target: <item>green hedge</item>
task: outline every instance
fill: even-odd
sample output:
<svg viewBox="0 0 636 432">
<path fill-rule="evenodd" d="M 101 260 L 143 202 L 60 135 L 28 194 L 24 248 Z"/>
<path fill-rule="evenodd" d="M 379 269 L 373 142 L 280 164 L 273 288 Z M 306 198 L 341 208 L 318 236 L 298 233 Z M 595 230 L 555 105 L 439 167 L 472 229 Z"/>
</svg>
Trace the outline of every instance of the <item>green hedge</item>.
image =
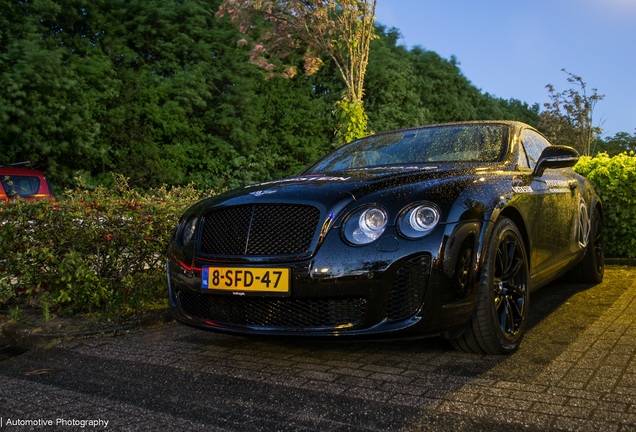
<svg viewBox="0 0 636 432">
<path fill-rule="evenodd" d="M 165 269 L 165 249 L 171 232 L 183 210 L 206 194 L 191 187 L 167 189 L 163 188 L 141 193 L 130 188 L 124 178 L 117 176 L 113 189 L 101 187 L 92 191 L 82 187 L 66 192 L 54 200 L 0 202 L 0 306 L 15 308 L 36 307 L 59 314 L 98 313 L 123 317 L 142 311 L 166 306 Z M 636 158 L 632 152 L 612 157 L 602 153 L 593 158 L 583 156 L 575 167 L 576 171 L 590 179 L 603 201 L 606 248 L 607 256 L 636 258 Z"/>
<path fill-rule="evenodd" d="M 636 157 L 633 151 L 610 157 L 605 153 L 600 153 L 595 157 L 582 157 L 574 168 L 576 172 L 587 177 L 592 183 L 603 202 L 604 214 L 604 234 L 606 255 L 610 257 L 621 257 L 632 258 L 636 257 Z"/>
<path fill-rule="evenodd" d="M 117 177 L 114 189 L 99 188 L 93 191 L 80 188 L 67 192 L 53 200 L 28 201 L 20 200 L 0 204 L 0 306 L 13 308 L 36 307 L 59 314 L 99 313 L 121 317 L 145 310 L 166 306 L 165 269 L 165 250 L 171 232 L 183 210 L 202 195 L 192 187 L 153 190 L 142 194 L 129 188 L 125 179 Z"/>
</svg>

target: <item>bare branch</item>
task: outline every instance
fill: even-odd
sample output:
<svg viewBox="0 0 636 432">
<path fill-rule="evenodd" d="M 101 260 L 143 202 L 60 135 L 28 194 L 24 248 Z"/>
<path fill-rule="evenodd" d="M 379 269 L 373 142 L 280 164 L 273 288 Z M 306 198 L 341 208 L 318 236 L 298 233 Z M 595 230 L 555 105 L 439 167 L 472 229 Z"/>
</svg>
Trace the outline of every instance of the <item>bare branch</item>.
<svg viewBox="0 0 636 432">
<path fill-rule="evenodd" d="M 544 104 L 545 111 L 541 113 L 541 125 L 549 139 L 556 143 L 571 145 L 584 155 L 590 155 L 591 146 L 596 136 L 602 133 L 601 127 L 593 125 L 593 115 L 596 104 L 603 99 L 604 95 L 598 94 L 597 89 L 593 88 L 588 96 L 587 85 L 581 77 L 562 69 L 567 75 L 567 82 L 576 86 L 558 93 L 552 84 L 547 85 L 550 101 Z"/>
</svg>

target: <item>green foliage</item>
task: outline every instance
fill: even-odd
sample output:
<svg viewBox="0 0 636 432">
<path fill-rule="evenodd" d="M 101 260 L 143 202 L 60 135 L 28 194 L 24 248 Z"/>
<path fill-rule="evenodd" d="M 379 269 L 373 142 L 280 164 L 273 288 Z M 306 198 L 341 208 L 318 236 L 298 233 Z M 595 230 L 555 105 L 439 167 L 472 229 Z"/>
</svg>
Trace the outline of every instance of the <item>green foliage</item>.
<svg viewBox="0 0 636 432">
<path fill-rule="evenodd" d="M 606 153 L 600 153 L 595 157 L 583 156 L 575 167 L 575 171 L 589 179 L 593 184 L 603 203 L 603 211 L 605 243 L 607 256 L 620 257 L 636 258 L 636 226 L 633 222 L 636 218 L 636 157 L 633 151 L 611 157 Z"/>
<path fill-rule="evenodd" d="M 454 57 L 449 60 L 443 58 L 437 54 L 419 47 L 408 50 L 403 46 L 396 45 L 400 35 L 398 30 L 394 28 L 387 30 L 380 25 L 376 30 L 378 38 L 372 42 L 367 77 L 365 97 L 365 105 L 369 118 L 369 128 L 375 131 L 384 131 L 446 121 L 504 119 L 523 121 L 535 127 L 539 122 L 539 105 L 531 106 L 515 99 L 507 100 L 497 98 L 489 94 L 481 94 L 461 72 L 458 61 Z"/>
<path fill-rule="evenodd" d="M 19 306 L 15 306 L 15 307 L 9 309 L 9 317 L 11 320 L 18 321 L 20 320 L 22 316 L 22 312 Z"/>
<path fill-rule="evenodd" d="M 263 82 L 259 88 L 259 97 L 263 100 L 260 143 L 252 158 L 248 158 L 249 168 L 245 171 L 252 177 L 241 180 L 254 182 L 267 177 L 281 177 L 295 174 L 331 149 L 330 139 L 336 127 L 336 117 L 330 114 L 337 99 L 337 94 L 326 89 L 333 74 L 330 62 L 321 70 L 309 77 L 301 76 L 291 79 L 275 77 Z"/>
<path fill-rule="evenodd" d="M 464 120 L 473 120 L 478 118 L 478 112 L 477 107 L 481 97 L 480 93 L 461 72 L 457 59 L 453 57 L 449 60 L 444 59 L 436 53 L 417 47 L 410 51 L 409 56 L 414 68 L 414 72 L 418 78 L 416 87 L 421 99 L 421 104 L 430 111 L 431 122 L 442 122 Z"/>
<path fill-rule="evenodd" d="M 354 101 L 344 98 L 336 103 L 336 116 L 338 120 L 338 126 L 336 133 L 339 144 L 344 144 L 368 135 L 367 128 L 368 118 L 364 109 L 362 101 Z"/>
<path fill-rule="evenodd" d="M 386 131 L 427 124 L 432 117 L 430 108 L 422 102 L 422 95 L 418 90 L 418 82 L 422 79 L 416 73 L 414 65 L 405 47 L 396 45 L 400 36 L 398 30 L 393 28 L 386 31 L 384 27 L 379 27 L 376 31 L 380 36 L 371 42 L 372 53 L 370 57 L 366 75 L 365 107 L 369 118 L 369 128 L 374 131 Z"/>
<path fill-rule="evenodd" d="M 44 200 L 36 201 L 19 200 L 0 204 L 1 215 L 0 236 L 3 240 L 0 245 L 0 304 L 40 307 L 47 313 L 86 313 L 97 312 L 120 315 L 125 315 L 151 308 L 165 306 L 165 247 L 178 217 L 186 207 L 202 196 L 191 187 L 155 189 L 143 194 L 131 189 L 124 177 L 116 177 L 112 191 L 100 186 L 92 192 L 82 188 L 67 191 L 59 201 Z"/>
<path fill-rule="evenodd" d="M 628 152 L 636 150 L 636 133 L 632 135 L 626 132 L 619 132 L 612 137 L 608 137 L 604 139 L 597 139 L 592 146 L 592 155 L 602 152 L 606 153 L 610 156 L 615 156 L 624 152 Z"/>
<path fill-rule="evenodd" d="M 477 107 L 478 115 L 478 119 L 487 120 L 514 120 L 523 122 L 538 128 L 540 121 L 539 113 L 540 109 L 538 104 L 529 105 L 516 99 L 512 99 L 506 100 L 492 96 L 487 93 L 483 97 Z"/>
<path fill-rule="evenodd" d="M 261 69 L 250 63 L 249 47 L 236 45 L 242 35 L 230 19 L 214 17 L 221 1 L 188 0 L 178 1 L 144 0 L 115 1 L 108 0 L 28 1 L 0 1 L 0 105 L 0 164 L 28 160 L 48 173 L 57 192 L 73 186 L 73 179 L 81 174 L 90 188 L 113 184 L 109 172 L 124 174 L 135 188 L 196 184 L 199 188 L 216 189 L 292 175 L 340 142 L 367 134 L 360 106 L 344 104 L 341 111 L 333 108 L 347 88 L 337 63 L 327 56 L 318 73 L 291 79 L 266 79 Z M 378 38 L 371 41 L 364 100 L 369 130 L 382 131 L 440 121 L 503 118 L 533 121 L 534 107 L 481 94 L 462 74 L 455 58 L 447 60 L 432 52 L 398 46 L 399 32 L 377 27 Z M 333 133 L 340 119 L 346 121 L 338 136 Z M 301 54 L 289 59 L 302 64 Z"/>
</svg>

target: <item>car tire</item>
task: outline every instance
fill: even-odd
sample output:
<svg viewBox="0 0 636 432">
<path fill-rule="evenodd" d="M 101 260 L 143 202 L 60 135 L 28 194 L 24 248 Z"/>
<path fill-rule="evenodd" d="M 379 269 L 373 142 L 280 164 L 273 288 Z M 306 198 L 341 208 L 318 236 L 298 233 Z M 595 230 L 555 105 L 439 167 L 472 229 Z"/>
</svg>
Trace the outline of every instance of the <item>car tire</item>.
<svg viewBox="0 0 636 432">
<path fill-rule="evenodd" d="M 590 229 L 589 238 L 586 247 L 585 254 L 580 263 L 570 271 L 568 280 L 575 283 L 592 284 L 597 284 L 602 282 L 604 274 L 604 247 L 602 218 L 598 208 L 594 208 L 592 212 L 592 217 L 590 223 Z"/>
<path fill-rule="evenodd" d="M 467 352 L 481 354 L 508 354 L 517 350 L 522 339 L 528 319 L 529 303 L 529 272 L 527 255 L 523 239 L 518 229 L 510 219 L 501 216 L 495 224 L 482 266 L 476 305 L 471 319 L 462 335 L 450 342 L 456 349 Z"/>
</svg>

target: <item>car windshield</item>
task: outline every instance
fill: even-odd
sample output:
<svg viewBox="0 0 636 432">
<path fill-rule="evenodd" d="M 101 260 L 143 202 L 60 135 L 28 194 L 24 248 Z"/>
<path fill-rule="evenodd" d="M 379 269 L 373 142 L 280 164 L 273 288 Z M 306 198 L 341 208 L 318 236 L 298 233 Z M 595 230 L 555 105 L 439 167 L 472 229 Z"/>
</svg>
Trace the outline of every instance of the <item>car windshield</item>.
<svg viewBox="0 0 636 432">
<path fill-rule="evenodd" d="M 40 182 L 40 178 L 33 176 L 9 175 L 0 175 L 0 180 L 7 196 L 10 198 L 15 198 L 19 196 L 25 198 L 29 197 L 38 193 Z"/>
<path fill-rule="evenodd" d="M 417 165 L 447 163 L 484 163 L 500 161 L 504 156 L 508 138 L 506 126 L 498 124 L 469 124 L 467 125 L 444 125 L 399 131 L 369 136 L 351 143 L 335 151 L 308 169 L 305 174 L 332 172 L 352 169 L 402 165 Z"/>
</svg>

